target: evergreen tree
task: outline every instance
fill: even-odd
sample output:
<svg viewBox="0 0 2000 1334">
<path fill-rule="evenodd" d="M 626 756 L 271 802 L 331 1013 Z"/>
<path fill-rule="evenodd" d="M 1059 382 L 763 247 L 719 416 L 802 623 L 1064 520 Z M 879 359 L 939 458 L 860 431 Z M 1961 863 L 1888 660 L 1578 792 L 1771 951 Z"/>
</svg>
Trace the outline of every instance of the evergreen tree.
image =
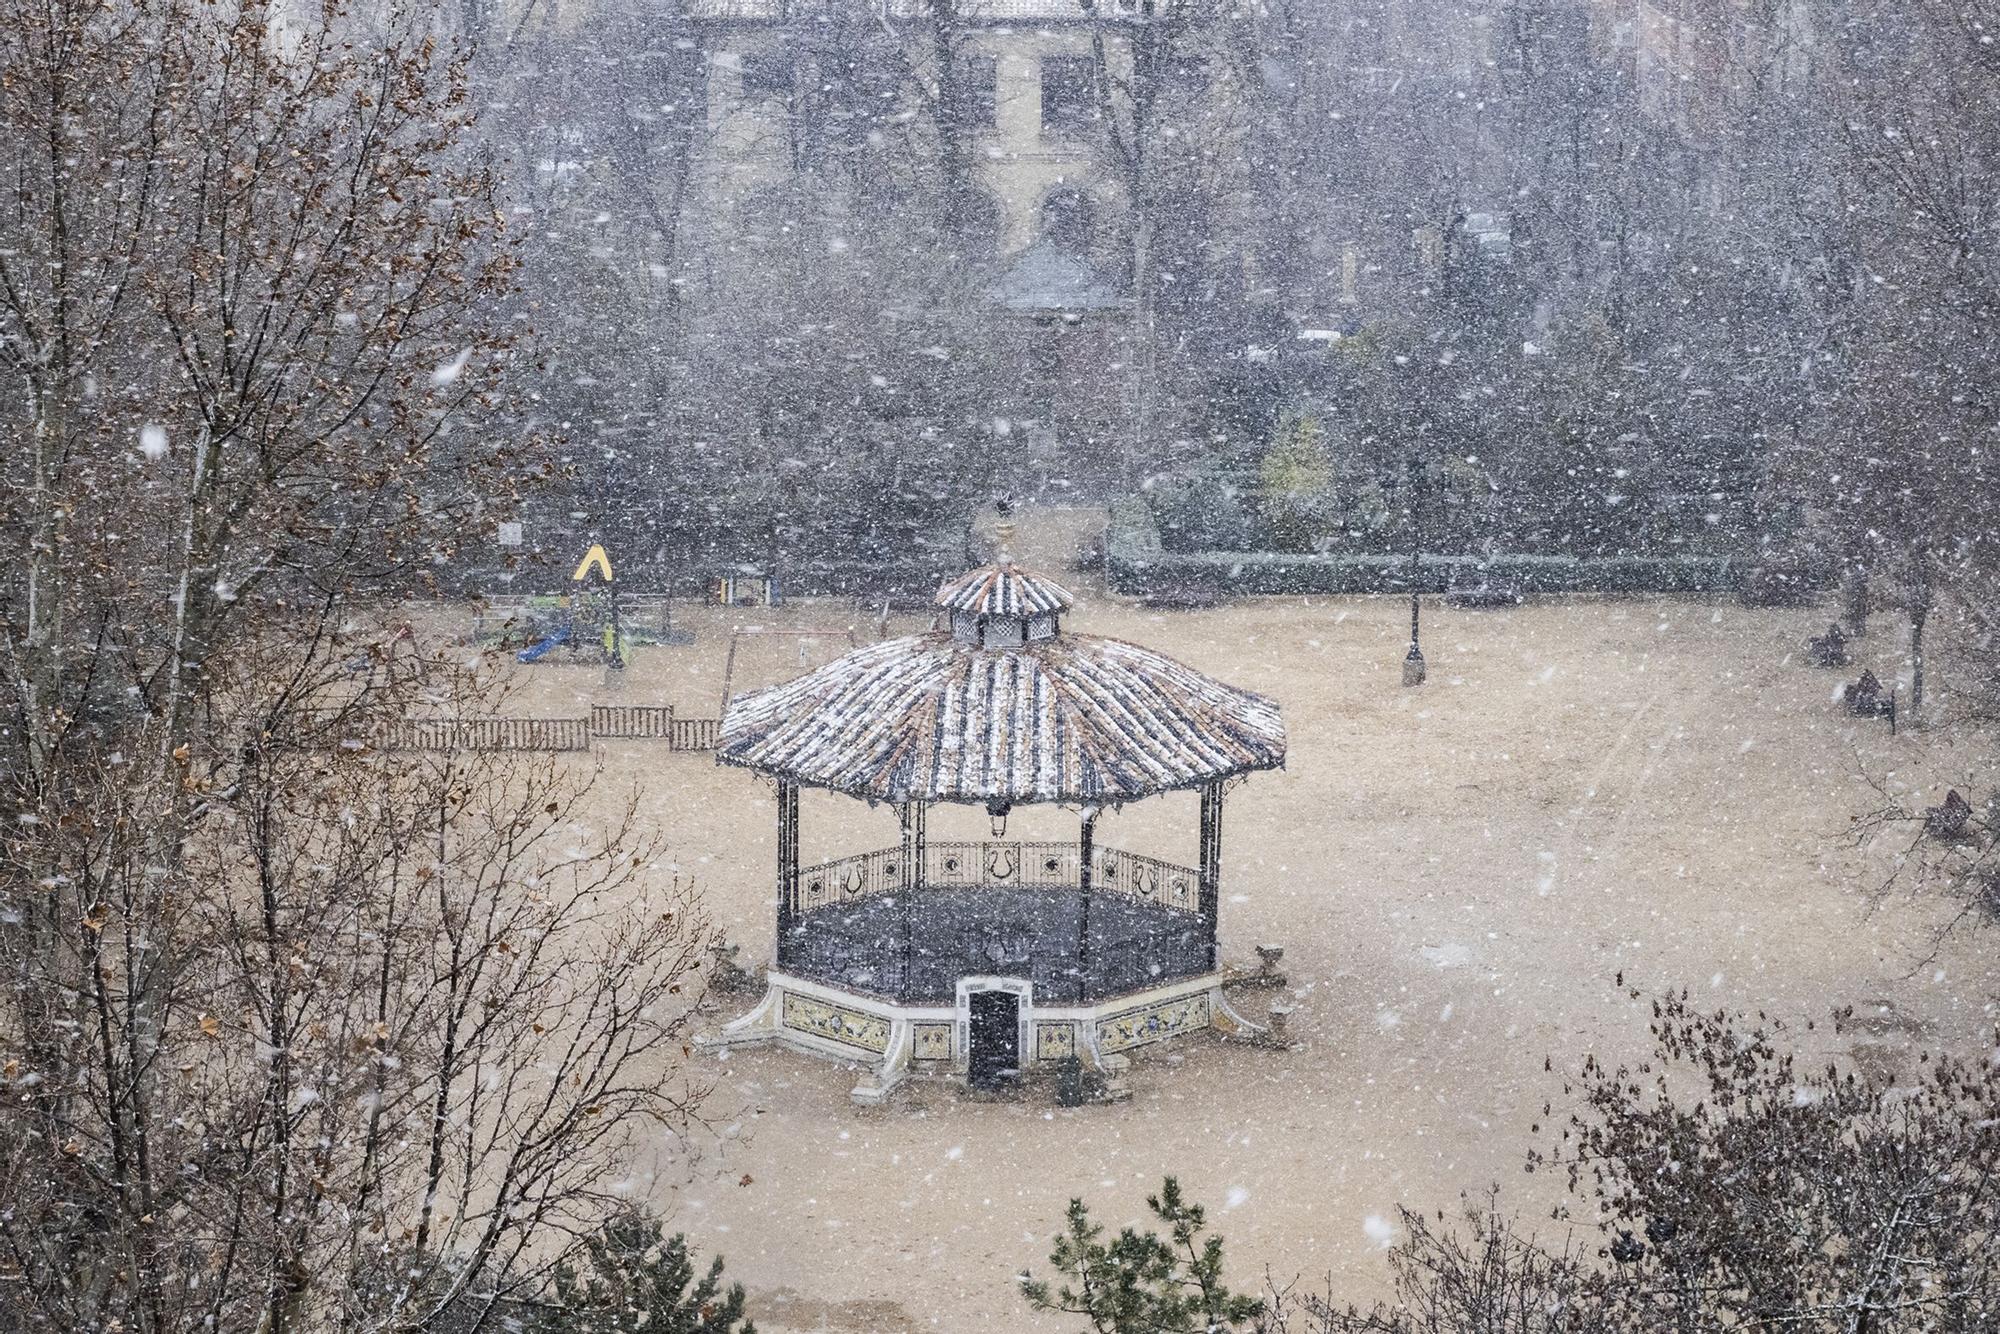
<svg viewBox="0 0 2000 1334">
<path fill-rule="evenodd" d="M 633 1208 L 613 1214 L 586 1244 L 587 1273 L 565 1263 L 554 1277 L 558 1307 L 539 1323 L 537 1334 L 624 1334 L 643 1330 L 647 1334 L 755 1334 L 754 1325 L 744 1319 L 745 1293 L 740 1283 L 722 1287 L 723 1259 L 718 1255 L 698 1279 L 684 1234 L 665 1236 L 659 1220 Z"/>
<path fill-rule="evenodd" d="M 1065 1232 L 1059 1236 L 1049 1259 L 1061 1277 L 1058 1286 L 1023 1275 L 1023 1293 L 1035 1309 L 1083 1315 L 1097 1334 L 1214 1334 L 1250 1329 L 1263 1310 L 1260 1300 L 1230 1291 L 1222 1280 L 1223 1238 L 1206 1234 L 1205 1210 L 1184 1201 L 1176 1178 L 1168 1176 L 1159 1195 L 1147 1197 L 1148 1208 L 1167 1227 L 1167 1235 L 1125 1228 L 1107 1245 L 1081 1199 L 1071 1199 Z"/>
</svg>

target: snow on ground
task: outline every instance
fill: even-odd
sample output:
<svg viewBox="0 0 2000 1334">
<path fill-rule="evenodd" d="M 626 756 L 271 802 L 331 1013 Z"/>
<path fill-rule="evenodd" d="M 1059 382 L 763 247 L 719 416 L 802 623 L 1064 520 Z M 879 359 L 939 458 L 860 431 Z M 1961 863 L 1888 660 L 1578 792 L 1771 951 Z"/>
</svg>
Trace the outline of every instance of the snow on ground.
<svg viewBox="0 0 2000 1334">
<path fill-rule="evenodd" d="M 1087 597 L 1065 629 L 1135 639 L 1282 701 L 1291 733 L 1290 767 L 1234 791 L 1225 818 L 1224 953 L 1249 963 L 1253 943 L 1283 943 L 1300 1050 L 1282 1055 L 1200 1040 L 1138 1052 L 1131 1103 L 1077 1110 L 970 1099 L 946 1084 L 918 1083 L 878 1110 L 849 1104 L 856 1071 L 776 1049 L 697 1057 L 719 1126 L 694 1163 L 665 1159 L 650 1188 L 702 1248 L 721 1250 L 765 1331 L 1067 1330 L 1021 1303 L 1014 1276 L 1043 1262 L 1069 1196 L 1081 1193 L 1106 1224 L 1140 1221 L 1145 1194 L 1175 1172 L 1225 1233 L 1232 1276 L 1326 1277 L 1357 1300 L 1380 1293 L 1396 1203 L 1437 1210 L 1496 1181 L 1527 1216 L 1544 1217 L 1560 1183 L 1520 1170 L 1545 1099 L 1561 1100 L 1558 1073 L 1588 1050 L 1616 1059 L 1641 1051 L 1649 1011 L 1614 985 L 1695 989 L 1704 999 L 1806 1019 L 1847 1003 L 1894 1017 L 1902 1040 L 1976 1044 L 1992 1021 L 1993 966 L 1960 944 L 1920 967 L 1934 908 L 1898 902 L 1874 914 L 1859 886 L 1880 870 L 1845 842 L 1850 817 L 1872 800 L 1863 771 L 1919 786 L 1965 753 L 1846 717 L 1828 700 L 1836 675 L 1806 667 L 1799 647 L 1826 614 L 1748 610 L 1727 600 L 1567 601 L 1492 613 L 1424 609 L 1429 686 L 1399 686 L 1408 604 L 1392 599 L 1273 599 L 1197 612 L 1155 612 L 1098 596 Z M 601 747 L 608 791 L 634 782 L 729 935 L 758 960 L 770 955 L 775 843 L 772 795 L 758 779 L 652 742 Z M 623 675 L 575 665 L 527 668 L 519 712 L 576 715 L 589 702 L 675 702 L 687 716 L 715 713 L 731 622 L 873 628 L 870 614 L 826 604 L 758 611 L 688 608 L 678 622 L 700 634 L 694 647 L 642 649 Z M 891 814 L 809 793 L 803 815 L 807 860 L 894 842 Z M 1099 839 L 1192 862 L 1195 799 L 1171 796 L 1108 817 Z M 1067 836 L 1071 816 L 1018 812 L 1009 837 Z M 1859 647 L 1886 680 L 1901 656 L 1886 623 Z M 932 817 L 932 837 L 980 837 L 984 813 Z M 1824 1026 L 1804 1038 L 1826 1050 L 1841 1042 Z"/>
</svg>

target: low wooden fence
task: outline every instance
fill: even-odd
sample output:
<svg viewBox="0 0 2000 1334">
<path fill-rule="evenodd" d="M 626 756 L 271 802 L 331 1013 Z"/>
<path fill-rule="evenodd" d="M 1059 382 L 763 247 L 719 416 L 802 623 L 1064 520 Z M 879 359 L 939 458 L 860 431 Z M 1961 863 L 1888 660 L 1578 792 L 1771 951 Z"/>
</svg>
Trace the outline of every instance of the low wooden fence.
<svg viewBox="0 0 2000 1334">
<path fill-rule="evenodd" d="M 405 719 L 387 724 L 370 741 L 386 750 L 500 750 L 587 751 L 597 738 L 664 740 L 672 751 L 713 751 L 719 743 L 720 720 L 712 718 L 678 718 L 672 706 L 636 705 L 597 705 L 586 718 L 528 718 L 503 716 Z"/>
<path fill-rule="evenodd" d="M 711 751 L 719 747 L 720 729 L 720 719 L 708 718 L 675 718 L 672 722 L 670 736 L 670 749 L 686 751 Z"/>
<path fill-rule="evenodd" d="M 593 736 L 627 739 L 672 739 L 675 723 L 675 711 L 672 705 L 592 705 L 588 726 Z"/>
<path fill-rule="evenodd" d="M 587 719 L 499 717 L 402 719 L 386 724 L 376 739 L 381 748 L 392 750 L 506 750 L 573 751 L 590 749 L 591 733 Z"/>
</svg>

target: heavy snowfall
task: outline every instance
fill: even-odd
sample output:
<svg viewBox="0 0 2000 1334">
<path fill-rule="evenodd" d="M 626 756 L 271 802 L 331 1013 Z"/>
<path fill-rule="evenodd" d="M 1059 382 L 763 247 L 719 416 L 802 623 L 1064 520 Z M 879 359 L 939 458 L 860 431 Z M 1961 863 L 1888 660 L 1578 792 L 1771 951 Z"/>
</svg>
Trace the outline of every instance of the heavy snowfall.
<svg viewBox="0 0 2000 1334">
<path fill-rule="evenodd" d="M 2000 325 L 2000 0 L 0 0 L 0 1334 L 972 1334 L 1698 1334 L 1959 1334 L 2000 1320 Z"/>
</svg>

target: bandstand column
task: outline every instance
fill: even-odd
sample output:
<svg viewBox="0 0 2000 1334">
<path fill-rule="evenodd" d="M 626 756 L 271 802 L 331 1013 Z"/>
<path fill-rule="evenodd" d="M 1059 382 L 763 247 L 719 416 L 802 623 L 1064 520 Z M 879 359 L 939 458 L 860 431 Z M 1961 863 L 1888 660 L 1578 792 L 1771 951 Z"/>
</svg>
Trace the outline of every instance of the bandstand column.
<svg viewBox="0 0 2000 1334">
<path fill-rule="evenodd" d="M 1211 970 L 1219 964 L 1219 887 L 1221 867 L 1223 784 L 1219 780 L 1206 783 L 1201 787 L 1198 905 L 1206 926 Z"/>
<path fill-rule="evenodd" d="M 1080 828 L 1079 843 L 1079 920 L 1076 958 L 1079 1001 L 1090 999 L 1090 912 L 1093 886 L 1094 830 L 1097 813 L 1094 808 L 1086 808 Z"/>
<path fill-rule="evenodd" d="M 897 807 L 901 833 L 898 889 L 902 902 L 902 962 L 899 995 L 906 1000 L 911 999 L 915 956 L 915 893 L 923 886 L 926 851 L 926 808 L 923 803 L 912 801 Z"/>
<path fill-rule="evenodd" d="M 799 914 L 797 902 L 799 885 L 799 792 L 797 784 L 779 780 L 777 797 L 779 826 L 777 860 L 778 900 L 776 958 L 780 971 L 789 969 L 796 956 L 795 935 Z"/>
</svg>

